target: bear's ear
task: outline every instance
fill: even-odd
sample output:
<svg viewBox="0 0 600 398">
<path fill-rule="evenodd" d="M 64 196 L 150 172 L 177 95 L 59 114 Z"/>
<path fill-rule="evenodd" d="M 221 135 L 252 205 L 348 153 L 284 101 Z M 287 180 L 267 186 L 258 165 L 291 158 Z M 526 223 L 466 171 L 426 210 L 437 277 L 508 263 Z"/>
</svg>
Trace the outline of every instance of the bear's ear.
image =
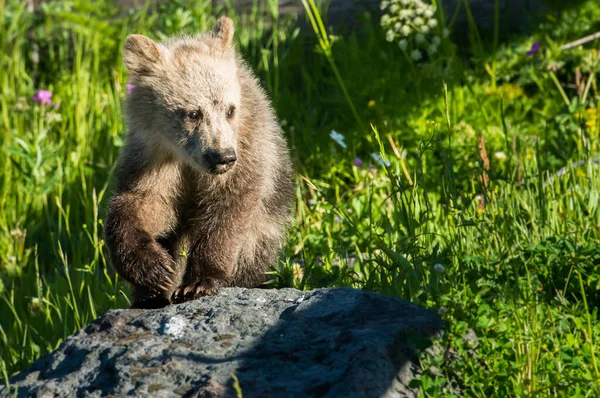
<svg viewBox="0 0 600 398">
<path fill-rule="evenodd" d="M 126 66 L 131 75 L 135 77 L 145 76 L 151 74 L 155 68 L 157 63 L 162 59 L 163 55 L 159 45 L 146 36 L 135 34 L 127 37 L 124 46 L 123 60 Z"/>
<path fill-rule="evenodd" d="M 226 17 L 222 17 L 218 20 L 213 32 L 213 37 L 219 39 L 224 47 L 231 47 L 234 33 L 234 26 L 233 22 L 230 18 Z"/>
</svg>

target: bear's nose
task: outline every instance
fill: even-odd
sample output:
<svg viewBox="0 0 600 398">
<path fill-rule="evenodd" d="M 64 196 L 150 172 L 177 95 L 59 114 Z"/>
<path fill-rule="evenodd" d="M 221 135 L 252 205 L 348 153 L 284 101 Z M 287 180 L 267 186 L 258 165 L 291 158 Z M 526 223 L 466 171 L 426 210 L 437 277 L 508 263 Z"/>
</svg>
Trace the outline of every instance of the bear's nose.
<svg viewBox="0 0 600 398">
<path fill-rule="evenodd" d="M 211 151 L 204 154 L 204 157 L 207 163 L 213 168 L 222 168 L 223 166 L 227 167 L 232 165 L 237 159 L 235 151 L 231 148 L 221 151 Z"/>
</svg>

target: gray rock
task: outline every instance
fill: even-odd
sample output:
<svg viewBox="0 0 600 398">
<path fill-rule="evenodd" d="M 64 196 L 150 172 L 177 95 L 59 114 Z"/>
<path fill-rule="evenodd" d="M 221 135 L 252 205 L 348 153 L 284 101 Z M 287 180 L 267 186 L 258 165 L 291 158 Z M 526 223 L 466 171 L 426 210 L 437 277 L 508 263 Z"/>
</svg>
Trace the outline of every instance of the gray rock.
<svg viewBox="0 0 600 398">
<path fill-rule="evenodd" d="M 245 397 L 389 397 L 416 396 L 416 392 L 407 386 L 418 370 L 415 360 L 424 340 L 439 335 L 443 328 L 443 322 L 436 314 L 406 301 L 368 292 L 346 288 L 317 290 L 306 292 L 290 289 L 273 290 L 230 288 L 221 291 L 218 295 L 157 310 L 112 310 L 67 339 L 56 351 L 38 360 L 27 370 L 10 379 L 11 391 L 0 386 L 0 396 L 12 395 L 18 387 L 17 397 L 86 397 L 90 396 L 227 397 L 236 395 L 232 374 L 236 376 Z"/>
</svg>

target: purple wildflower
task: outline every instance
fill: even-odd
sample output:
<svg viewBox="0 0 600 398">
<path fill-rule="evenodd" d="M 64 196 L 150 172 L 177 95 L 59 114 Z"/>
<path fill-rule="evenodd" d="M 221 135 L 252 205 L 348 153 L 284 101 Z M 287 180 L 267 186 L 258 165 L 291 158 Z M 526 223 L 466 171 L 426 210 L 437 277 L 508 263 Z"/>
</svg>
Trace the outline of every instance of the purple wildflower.
<svg viewBox="0 0 600 398">
<path fill-rule="evenodd" d="M 47 90 L 38 90 L 34 96 L 33 95 L 31 99 L 35 102 L 46 105 L 52 105 L 52 92 L 51 92 Z"/>
<path fill-rule="evenodd" d="M 355 158 L 353 165 L 356 167 L 360 167 L 362 165 L 362 161 L 359 157 Z"/>
<path fill-rule="evenodd" d="M 128 95 L 130 95 L 133 89 L 134 87 L 135 89 L 135 85 L 131 83 L 126 83 L 127 96 Z"/>
<path fill-rule="evenodd" d="M 540 43 L 541 42 L 537 41 L 536 42 L 532 44 L 531 49 L 525 54 L 528 56 L 532 56 L 538 52 L 540 48 Z"/>
</svg>

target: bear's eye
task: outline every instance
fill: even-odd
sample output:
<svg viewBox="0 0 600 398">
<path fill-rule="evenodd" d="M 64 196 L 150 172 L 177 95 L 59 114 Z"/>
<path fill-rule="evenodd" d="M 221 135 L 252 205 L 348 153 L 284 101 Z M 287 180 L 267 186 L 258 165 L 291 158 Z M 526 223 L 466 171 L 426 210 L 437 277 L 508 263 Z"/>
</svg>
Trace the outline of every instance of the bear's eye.
<svg viewBox="0 0 600 398">
<path fill-rule="evenodd" d="M 197 121 L 202 119 L 202 113 L 198 111 L 190 111 L 185 113 L 185 118 L 190 121 Z"/>
<path fill-rule="evenodd" d="M 227 112 L 227 118 L 229 119 L 233 118 L 233 117 L 235 113 L 235 106 L 231 105 L 233 106 L 230 106 Z"/>
</svg>

